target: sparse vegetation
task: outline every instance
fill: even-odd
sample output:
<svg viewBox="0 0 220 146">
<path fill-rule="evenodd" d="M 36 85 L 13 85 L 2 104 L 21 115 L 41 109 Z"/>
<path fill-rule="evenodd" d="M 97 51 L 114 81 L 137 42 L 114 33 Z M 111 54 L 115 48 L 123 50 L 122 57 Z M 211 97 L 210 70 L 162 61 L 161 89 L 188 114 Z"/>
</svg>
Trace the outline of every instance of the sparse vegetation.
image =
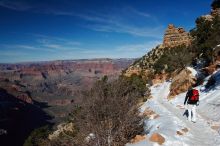
<svg viewBox="0 0 220 146">
<path fill-rule="evenodd" d="M 117 80 L 109 83 L 106 77 L 96 83 L 93 88 L 89 91 L 81 94 L 82 102 L 78 108 L 74 112 L 73 116 L 74 122 L 78 131 L 75 137 L 71 140 L 75 145 L 80 146 L 80 145 L 85 146 L 85 145 L 92 146 L 96 145 L 105 146 L 120 146 L 125 144 L 131 140 L 136 134 L 140 134 L 143 130 L 142 123 L 142 119 L 139 115 L 138 108 L 137 104 L 138 104 L 139 99 L 143 98 L 146 88 L 145 84 L 140 76 L 133 75 L 131 78 L 121 77 Z M 91 133 L 95 136 L 90 137 Z"/>
<path fill-rule="evenodd" d="M 200 59 L 204 59 L 206 62 L 207 63 L 203 65 L 207 66 L 211 61 L 213 59 L 211 58 L 212 54 L 212 50 L 216 45 L 220 44 L 220 17 L 218 16 L 217 16 L 212 20 L 214 21 L 209 21 L 202 17 L 201 17 L 196 20 L 196 29 L 195 27 L 192 31 L 191 29 L 191 35 L 193 36 L 194 40 L 192 46 L 192 47 L 197 54 L 197 55 Z"/>
<path fill-rule="evenodd" d="M 158 73 L 166 72 L 167 73 L 171 73 L 176 70 L 181 70 L 191 63 L 193 59 L 194 55 L 195 56 L 193 52 L 191 51 L 189 47 L 183 46 L 179 46 L 175 48 L 165 48 L 166 50 L 163 54 L 156 62 L 154 65 L 155 72 Z"/>
</svg>

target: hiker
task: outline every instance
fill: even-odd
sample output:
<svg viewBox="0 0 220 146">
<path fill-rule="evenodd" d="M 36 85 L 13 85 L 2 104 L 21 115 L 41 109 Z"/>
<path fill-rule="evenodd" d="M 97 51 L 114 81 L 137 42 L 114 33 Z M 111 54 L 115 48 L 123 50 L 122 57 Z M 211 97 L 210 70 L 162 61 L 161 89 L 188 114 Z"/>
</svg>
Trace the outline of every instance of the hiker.
<svg viewBox="0 0 220 146">
<path fill-rule="evenodd" d="M 188 116 L 188 120 L 194 122 L 195 124 L 196 120 L 196 106 L 200 105 L 199 104 L 199 91 L 196 89 L 192 87 L 190 87 L 187 93 L 185 98 L 184 105 L 187 103 Z"/>
</svg>

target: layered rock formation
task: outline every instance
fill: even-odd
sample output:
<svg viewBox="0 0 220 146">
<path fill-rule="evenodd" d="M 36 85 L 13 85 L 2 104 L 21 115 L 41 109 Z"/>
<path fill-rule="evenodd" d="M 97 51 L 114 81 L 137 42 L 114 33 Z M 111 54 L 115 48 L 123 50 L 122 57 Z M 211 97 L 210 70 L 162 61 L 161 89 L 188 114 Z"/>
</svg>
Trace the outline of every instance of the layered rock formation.
<svg viewBox="0 0 220 146">
<path fill-rule="evenodd" d="M 138 74 L 136 75 L 144 74 L 144 76 L 148 76 L 152 73 L 154 72 L 154 65 L 167 50 L 172 49 L 176 49 L 174 48 L 182 45 L 189 46 L 191 43 L 192 39 L 188 32 L 185 31 L 184 28 L 180 27 L 176 27 L 172 24 L 169 24 L 167 29 L 166 30 L 164 35 L 163 44 L 159 45 L 155 48 L 153 49 L 141 58 L 138 60 L 125 71 L 124 75 L 126 76 L 130 76 L 133 74 Z"/>
<path fill-rule="evenodd" d="M 53 114 L 57 119 L 62 118 L 66 115 L 72 110 L 72 106 L 80 100 L 77 95 L 79 90 L 86 90 L 90 89 L 94 82 L 106 75 L 107 75 L 109 80 L 116 78 L 121 74 L 122 69 L 124 69 L 133 62 L 133 59 L 92 59 L 90 60 L 75 60 L 40 62 L 35 62 L 15 64 L 0 64 L 0 88 L 4 89 L 16 98 L 27 103 L 32 104 L 36 101 L 44 102 L 48 103 L 51 107 L 49 112 Z"/>
<path fill-rule="evenodd" d="M 179 27 L 176 28 L 173 24 L 169 24 L 168 27 L 165 32 L 163 42 L 162 47 L 167 48 L 171 48 L 181 45 L 185 45 L 187 46 L 191 44 L 191 38 L 188 32 L 187 32 L 183 29 L 185 28 Z"/>
</svg>

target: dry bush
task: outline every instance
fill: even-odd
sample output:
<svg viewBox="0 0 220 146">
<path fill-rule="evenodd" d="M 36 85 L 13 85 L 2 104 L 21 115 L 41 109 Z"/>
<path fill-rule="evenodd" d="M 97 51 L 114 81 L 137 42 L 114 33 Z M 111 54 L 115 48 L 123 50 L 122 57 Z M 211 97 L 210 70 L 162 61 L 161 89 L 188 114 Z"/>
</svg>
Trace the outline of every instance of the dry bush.
<svg viewBox="0 0 220 146">
<path fill-rule="evenodd" d="M 74 137 L 74 141 L 75 145 L 80 146 L 86 146 L 84 145 L 93 146 L 121 146 L 125 144 L 131 140 L 135 135 L 140 134 L 143 130 L 142 119 L 139 115 L 137 104 L 138 100 L 141 96 L 143 89 L 138 83 L 137 78 L 133 80 L 123 78 L 109 83 L 105 79 L 96 83 L 94 87 L 88 92 L 81 94 L 82 102 L 79 111 L 75 112 L 74 121 L 78 130 L 78 134 Z M 89 136 L 92 132 L 93 136 Z"/>
</svg>

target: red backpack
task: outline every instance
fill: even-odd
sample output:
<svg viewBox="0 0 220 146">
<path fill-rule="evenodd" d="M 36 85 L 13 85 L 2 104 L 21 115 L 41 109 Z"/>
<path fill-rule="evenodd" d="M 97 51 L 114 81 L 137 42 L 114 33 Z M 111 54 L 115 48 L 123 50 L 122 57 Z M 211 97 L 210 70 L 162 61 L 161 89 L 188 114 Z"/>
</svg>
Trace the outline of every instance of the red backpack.
<svg viewBox="0 0 220 146">
<path fill-rule="evenodd" d="M 199 101 L 199 91 L 197 89 L 193 89 L 192 91 L 192 95 L 190 97 L 190 101 Z"/>
</svg>

